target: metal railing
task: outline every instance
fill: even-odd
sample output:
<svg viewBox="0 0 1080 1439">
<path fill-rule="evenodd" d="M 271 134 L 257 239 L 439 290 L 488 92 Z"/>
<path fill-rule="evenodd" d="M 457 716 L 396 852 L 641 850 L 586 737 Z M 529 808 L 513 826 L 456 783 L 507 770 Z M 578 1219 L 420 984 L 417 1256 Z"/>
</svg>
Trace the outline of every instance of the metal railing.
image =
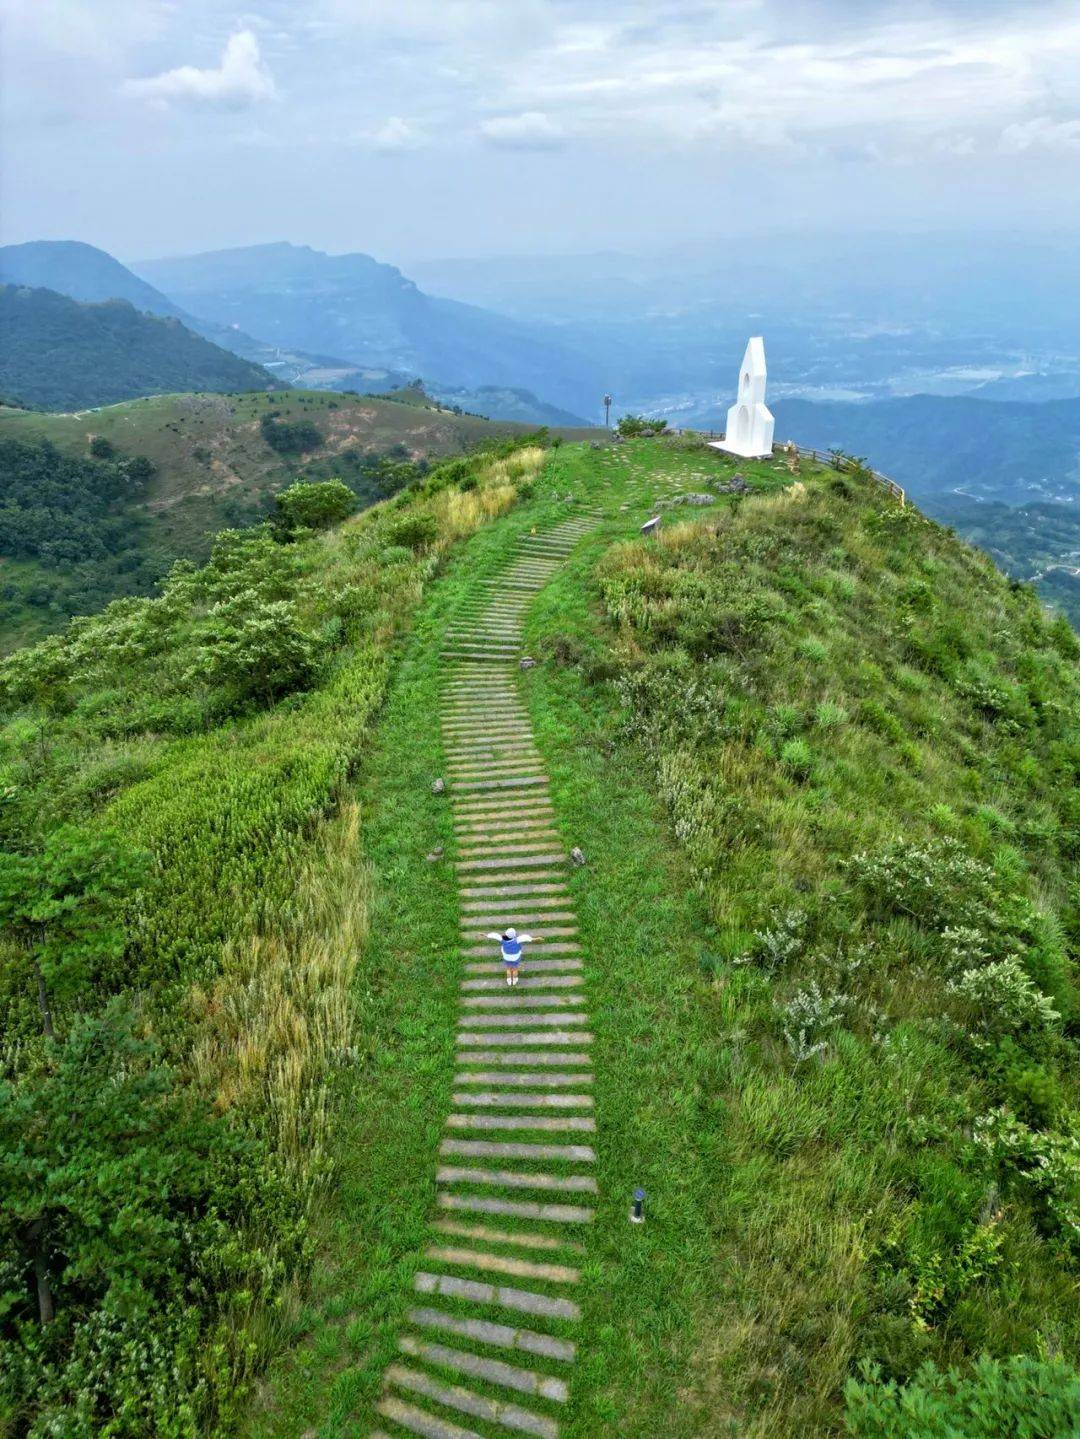
<svg viewBox="0 0 1080 1439">
<path fill-rule="evenodd" d="M 906 493 L 900 485 L 884 474 L 846 455 L 821 451 L 811 447 L 801 446 L 793 441 L 773 444 L 773 455 L 807 456 L 840 472 L 858 472 L 869 475 L 873 481 L 888 491 L 902 506 L 906 506 Z M 697 431 L 706 440 L 724 440 L 724 432 Z"/>
</svg>

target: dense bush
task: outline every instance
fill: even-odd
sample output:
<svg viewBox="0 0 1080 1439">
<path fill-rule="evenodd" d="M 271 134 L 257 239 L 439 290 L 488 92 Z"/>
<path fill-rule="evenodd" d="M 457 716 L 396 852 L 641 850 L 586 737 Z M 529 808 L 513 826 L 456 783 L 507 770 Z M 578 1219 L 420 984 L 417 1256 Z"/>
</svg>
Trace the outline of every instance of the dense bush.
<svg viewBox="0 0 1080 1439">
<path fill-rule="evenodd" d="M 851 1380 L 846 1389 L 846 1429 L 852 1439 L 1061 1439 L 1080 1432 L 1080 1376 L 1063 1361 L 1016 1357 L 1001 1362 L 984 1355 L 969 1374 L 955 1370 L 940 1371 L 932 1364 L 924 1365 L 906 1386 L 883 1381 L 870 1369 L 861 1380 Z"/>
<path fill-rule="evenodd" d="M 261 434 L 268 445 L 281 454 L 298 455 L 316 448 L 322 443 L 322 434 L 312 420 L 288 421 L 277 418 L 275 412 L 270 412 L 262 416 L 260 423 Z"/>
<path fill-rule="evenodd" d="M 340 523 L 355 510 L 357 502 L 353 491 L 338 479 L 321 482 L 296 482 L 276 496 L 276 521 L 282 529 L 290 531 L 300 528 L 321 529 Z"/>
</svg>

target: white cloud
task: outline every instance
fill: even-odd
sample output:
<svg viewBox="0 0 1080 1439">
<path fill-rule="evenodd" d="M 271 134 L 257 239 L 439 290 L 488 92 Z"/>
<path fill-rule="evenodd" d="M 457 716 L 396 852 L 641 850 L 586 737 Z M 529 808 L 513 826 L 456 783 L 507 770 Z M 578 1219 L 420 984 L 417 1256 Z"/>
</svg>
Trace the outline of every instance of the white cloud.
<svg viewBox="0 0 1080 1439">
<path fill-rule="evenodd" d="M 479 133 L 492 144 L 503 148 L 523 150 L 549 150 L 559 148 L 566 143 L 566 136 L 561 127 L 542 111 L 532 110 L 517 114 L 493 117 L 480 122 Z"/>
<path fill-rule="evenodd" d="M 1006 126 L 1001 135 L 1001 150 L 1007 154 L 1018 154 L 1032 149 L 1061 150 L 1080 150 L 1080 118 L 1061 121 L 1042 115 Z"/>
<path fill-rule="evenodd" d="M 411 122 L 394 114 L 375 130 L 366 135 L 365 139 L 372 148 L 383 153 L 393 153 L 416 148 L 423 143 L 424 136 Z"/>
<path fill-rule="evenodd" d="M 165 104 L 172 102 L 209 105 L 229 109 L 241 109 L 276 97 L 276 89 L 273 78 L 263 61 L 257 37 L 251 29 L 243 29 L 234 33 L 227 42 L 218 68 L 201 68 L 185 65 L 148 78 L 128 80 L 124 86 L 125 94 Z"/>
</svg>

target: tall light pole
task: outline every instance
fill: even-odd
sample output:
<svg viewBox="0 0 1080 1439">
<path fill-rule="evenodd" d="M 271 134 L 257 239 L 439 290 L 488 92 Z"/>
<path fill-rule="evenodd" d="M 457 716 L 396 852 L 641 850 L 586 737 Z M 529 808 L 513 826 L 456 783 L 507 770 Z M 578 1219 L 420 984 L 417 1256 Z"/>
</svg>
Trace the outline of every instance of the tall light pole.
<svg viewBox="0 0 1080 1439">
<path fill-rule="evenodd" d="M 603 402 L 605 410 L 605 427 L 610 429 L 610 409 L 612 402 L 612 396 L 606 393 L 603 398 Z"/>
</svg>

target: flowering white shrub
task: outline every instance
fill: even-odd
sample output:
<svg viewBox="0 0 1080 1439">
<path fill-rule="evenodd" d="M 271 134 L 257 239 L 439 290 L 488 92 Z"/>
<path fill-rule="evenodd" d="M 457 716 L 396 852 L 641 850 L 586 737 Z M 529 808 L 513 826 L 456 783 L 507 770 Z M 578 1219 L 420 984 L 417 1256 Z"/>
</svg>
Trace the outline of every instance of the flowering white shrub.
<svg viewBox="0 0 1080 1439">
<path fill-rule="evenodd" d="M 851 1004 L 850 998 L 839 993 L 823 994 L 816 981 L 812 981 L 805 989 L 795 994 L 787 1004 L 777 1006 L 782 1020 L 784 1037 L 796 1063 L 804 1063 L 827 1049 L 827 1035 L 841 1023 Z"/>
<path fill-rule="evenodd" d="M 1034 984 L 1014 954 L 1004 960 L 977 968 L 968 969 L 947 985 L 948 990 L 972 1007 L 974 1020 L 985 1035 L 998 1035 L 1024 1030 L 1037 1034 L 1056 1025 L 1061 1017 L 1048 998 Z"/>
<path fill-rule="evenodd" d="M 1075 1134 L 1033 1130 L 1007 1109 L 1002 1107 L 975 1119 L 974 1140 L 996 1163 L 1006 1165 L 1012 1170 L 1021 1184 L 1037 1194 L 1057 1226 L 1074 1247 L 1080 1247 L 1080 1138 Z"/>
<path fill-rule="evenodd" d="M 793 908 L 781 914 L 772 928 L 755 932 L 753 948 L 733 961 L 741 965 L 755 964 L 768 972 L 774 972 L 780 969 L 798 954 L 803 947 L 808 916 L 804 910 Z"/>
</svg>

